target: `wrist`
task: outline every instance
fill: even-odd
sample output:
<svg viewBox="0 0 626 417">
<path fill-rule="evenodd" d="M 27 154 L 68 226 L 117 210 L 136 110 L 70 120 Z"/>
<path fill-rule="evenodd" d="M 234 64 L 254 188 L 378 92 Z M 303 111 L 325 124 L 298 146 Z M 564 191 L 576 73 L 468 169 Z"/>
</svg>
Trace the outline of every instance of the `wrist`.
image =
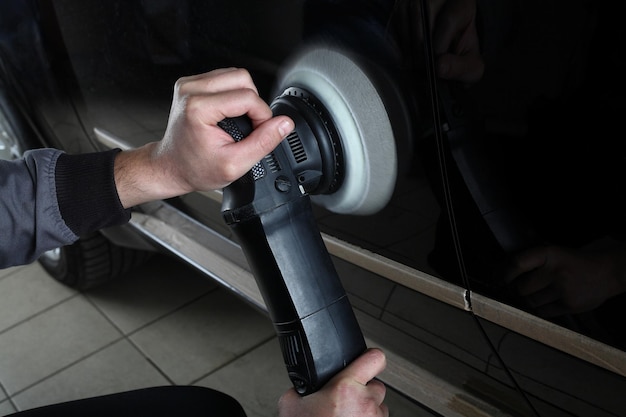
<svg viewBox="0 0 626 417">
<path fill-rule="evenodd" d="M 152 142 L 139 148 L 119 153 L 116 158 L 114 168 L 115 181 L 120 201 L 126 209 L 146 202 L 174 197 L 188 192 L 173 181 L 174 176 L 167 174 L 168 169 L 158 163 L 157 150 L 157 142 Z"/>
</svg>

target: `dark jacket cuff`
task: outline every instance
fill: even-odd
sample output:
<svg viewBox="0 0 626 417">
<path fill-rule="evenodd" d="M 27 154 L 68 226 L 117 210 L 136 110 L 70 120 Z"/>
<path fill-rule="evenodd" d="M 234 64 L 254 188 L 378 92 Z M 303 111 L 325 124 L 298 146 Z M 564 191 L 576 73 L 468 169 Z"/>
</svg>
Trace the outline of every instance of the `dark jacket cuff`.
<svg viewBox="0 0 626 417">
<path fill-rule="evenodd" d="M 114 177 L 114 163 L 115 157 L 120 150 L 116 149 L 111 151 L 72 155 L 61 154 L 57 160 L 55 176 L 57 197 L 60 213 L 67 226 L 78 236 L 82 236 L 103 228 L 123 224 L 129 221 L 131 210 L 123 208 L 118 195 Z"/>
</svg>

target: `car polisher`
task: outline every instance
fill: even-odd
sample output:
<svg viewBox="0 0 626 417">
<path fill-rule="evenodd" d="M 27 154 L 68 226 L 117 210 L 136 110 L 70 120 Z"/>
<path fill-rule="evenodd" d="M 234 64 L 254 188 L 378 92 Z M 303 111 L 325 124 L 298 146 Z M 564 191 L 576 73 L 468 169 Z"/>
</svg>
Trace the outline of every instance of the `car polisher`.
<svg viewBox="0 0 626 417">
<path fill-rule="evenodd" d="M 327 48 L 313 48 L 295 58 L 279 79 L 276 96 L 270 106 L 275 115 L 288 115 L 295 123 L 295 129 L 275 150 L 260 161 L 244 176 L 223 189 L 222 215 L 239 240 L 265 302 L 277 333 L 288 374 L 297 392 L 304 396 L 316 391 L 367 348 L 351 306 L 322 238 L 313 215 L 311 200 L 333 212 L 348 214 L 373 214 L 388 203 L 395 185 L 397 168 L 393 131 L 383 102 L 375 86 L 356 60 L 347 54 Z M 242 140 L 251 130 L 250 121 L 244 117 L 223 120 L 219 125 L 236 140 Z"/>
</svg>

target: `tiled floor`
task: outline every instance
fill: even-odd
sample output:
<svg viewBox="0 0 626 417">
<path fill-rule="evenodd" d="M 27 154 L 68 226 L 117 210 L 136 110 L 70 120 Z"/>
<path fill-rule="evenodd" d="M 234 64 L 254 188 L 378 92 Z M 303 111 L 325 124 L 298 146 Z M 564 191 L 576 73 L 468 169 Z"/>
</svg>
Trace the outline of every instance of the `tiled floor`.
<svg viewBox="0 0 626 417">
<path fill-rule="evenodd" d="M 231 394 L 241 402 L 250 417 L 276 416 L 276 400 L 290 386 L 270 321 L 266 316 L 191 269 L 165 257 L 156 257 L 148 264 L 121 280 L 91 291 L 80 293 L 58 284 L 37 264 L 0 271 L 0 416 L 41 405 L 142 387 L 175 384 L 179 385 L 190 384 L 212 387 Z M 387 401 L 394 417 L 430 415 L 393 392 L 389 392 Z"/>
</svg>

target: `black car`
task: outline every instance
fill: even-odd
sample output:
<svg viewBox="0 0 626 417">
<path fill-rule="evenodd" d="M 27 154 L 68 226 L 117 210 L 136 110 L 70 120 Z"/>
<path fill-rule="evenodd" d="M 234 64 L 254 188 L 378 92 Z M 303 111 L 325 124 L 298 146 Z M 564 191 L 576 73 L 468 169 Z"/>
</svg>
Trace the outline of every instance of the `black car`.
<svg viewBox="0 0 626 417">
<path fill-rule="evenodd" d="M 618 122 L 625 109 L 624 2 L 581 0 L 274 0 L 270 1 L 122 0 L 5 0 L 0 3 L 0 157 L 10 160 L 36 147 L 56 147 L 70 153 L 133 148 L 163 137 L 175 82 L 179 77 L 231 66 L 248 68 L 263 98 L 274 104 L 287 94 L 302 97 L 348 149 L 335 151 L 338 180 L 316 196 L 307 170 L 299 180 L 302 193 L 310 193 L 316 222 L 369 345 L 382 346 L 390 363 L 381 380 L 434 415 L 589 416 L 626 416 L 626 267 L 626 144 Z M 155 252 L 165 252 L 193 266 L 258 307 L 267 308 L 238 240 L 222 215 L 223 192 L 197 193 L 136 207 L 130 224 L 82 237 L 76 244 L 46 253 L 39 261 L 55 279 L 82 290 L 103 283 L 144 262 Z M 361 138 L 368 144 L 362 156 L 351 148 Z"/>
</svg>

